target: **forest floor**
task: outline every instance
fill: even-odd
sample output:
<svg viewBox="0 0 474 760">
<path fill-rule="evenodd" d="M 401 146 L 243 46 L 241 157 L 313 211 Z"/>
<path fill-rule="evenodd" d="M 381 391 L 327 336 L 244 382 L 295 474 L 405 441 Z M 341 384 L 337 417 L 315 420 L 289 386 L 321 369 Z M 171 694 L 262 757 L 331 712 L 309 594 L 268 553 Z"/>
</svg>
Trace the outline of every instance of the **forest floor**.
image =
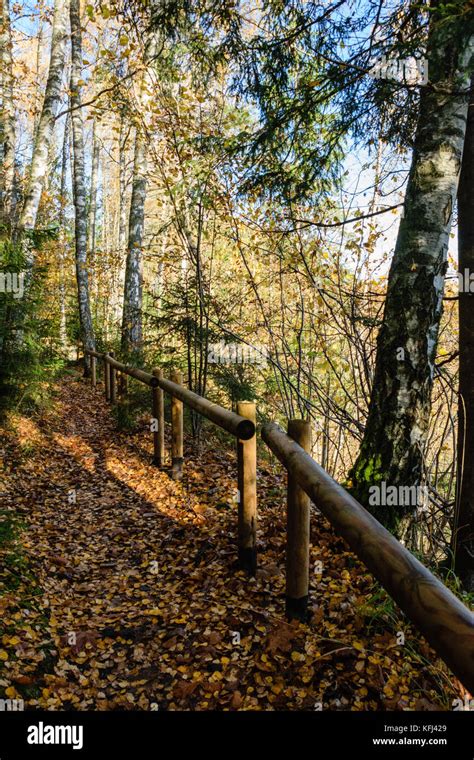
<svg viewBox="0 0 474 760">
<path fill-rule="evenodd" d="M 152 465 L 149 420 L 143 418 L 134 433 L 120 432 L 99 388 L 94 391 L 72 370 L 53 386 L 53 402 L 46 410 L 31 419 L 13 413 L 2 435 L 0 458 L 2 510 L 0 517 L 0 698 L 23 699 L 26 708 L 94 710 L 129 709 L 159 710 L 258 709 L 319 710 L 452 709 L 452 700 L 463 695 L 461 686 L 399 612 L 315 509 L 312 516 L 311 581 L 311 616 L 308 624 L 284 621 L 284 479 L 280 467 L 267 460 L 259 469 L 259 570 L 254 580 L 236 569 L 236 471 L 231 439 L 225 446 L 209 439 L 200 452 L 188 438 L 185 447 L 185 473 L 182 482 L 171 481 L 168 472 Z"/>
</svg>

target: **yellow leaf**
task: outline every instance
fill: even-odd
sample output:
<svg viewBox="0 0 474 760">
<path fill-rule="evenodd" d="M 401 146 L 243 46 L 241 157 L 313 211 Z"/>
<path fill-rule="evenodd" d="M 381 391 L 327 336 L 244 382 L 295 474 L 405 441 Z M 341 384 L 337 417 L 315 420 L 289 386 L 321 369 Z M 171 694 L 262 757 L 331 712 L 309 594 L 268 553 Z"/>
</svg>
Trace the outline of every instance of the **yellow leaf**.
<svg viewBox="0 0 474 760">
<path fill-rule="evenodd" d="M 1 660 L 5 661 L 9 659 L 9 657 L 8 653 L 4 650 L 0 650 L 0 660 Z"/>
<path fill-rule="evenodd" d="M 298 652 L 294 651 L 292 652 L 291 653 L 291 659 L 295 662 L 303 661 L 305 659 L 304 655 Z"/>
</svg>

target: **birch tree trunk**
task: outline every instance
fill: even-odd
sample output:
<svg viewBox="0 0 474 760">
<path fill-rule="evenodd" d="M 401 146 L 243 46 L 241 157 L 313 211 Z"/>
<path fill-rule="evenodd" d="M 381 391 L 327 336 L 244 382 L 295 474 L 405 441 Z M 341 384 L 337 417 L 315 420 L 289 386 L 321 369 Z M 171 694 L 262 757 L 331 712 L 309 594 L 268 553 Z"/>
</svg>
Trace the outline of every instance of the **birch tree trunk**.
<svg viewBox="0 0 474 760">
<path fill-rule="evenodd" d="M 92 157 L 90 183 L 90 198 L 88 220 L 88 233 L 87 248 L 91 262 L 94 260 L 95 253 L 96 237 L 97 204 L 98 186 L 98 178 L 99 164 L 100 148 L 97 136 L 97 129 L 95 120 L 93 124 L 92 141 Z"/>
<path fill-rule="evenodd" d="M 44 36 L 44 23 L 42 18 L 40 18 L 38 24 L 39 22 L 36 53 L 36 91 L 33 122 L 33 145 L 37 135 L 37 133 L 41 111 L 41 90 L 40 81 Z"/>
<path fill-rule="evenodd" d="M 98 181 L 100 154 L 100 146 L 97 137 L 97 128 L 95 120 L 93 124 L 92 143 L 92 161 L 91 166 L 90 189 L 87 236 L 87 249 L 91 271 L 95 271 L 96 241 L 97 211 Z M 97 298 L 97 289 L 95 289 L 95 294 Z"/>
<path fill-rule="evenodd" d="M 0 148 L 0 225 L 11 228 L 12 224 L 13 199 L 14 195 L 15 149 L 15 114 L 13 90 L 13 76 L 12 43 L 9 7 L 9 0 L 3 0 L 1 7 L 0 24 Z"/>
<path fill-rule="evenodd" d="M 474 76 L 471 82 L 470 102 L 458 195 L 458 264 L 462 285 L 459 289 L 459 393 L 458 418 L 457 475 L 456 512 L 453 533 L 453 547 L 455 563 L 455 571 L 460 577 L 467 590 L 474 591 L 474 314 L 473 301 L 474 295 L 469 289 L 470 275 L 474 273 Z"/>
<path fill-rule="evenodd" d="M 19 232 L 23 232 L 34 229 L 48 165 L 48 156 L 54 128 L 54 121 L 60 97 L 65 57 L 67 34 L 67 20 L 68 0 L 55 0 L 49 70 L 42 110 L 38 125 L 32 159 L 31 169 L 23 207 L 18 224 Z M 34 255 L 32 249 L 27 248 L 27 265 L 31 267 L 34 263 Z"/>
<path fill-rule="evenodd" d="M 71 79 L 70 83 L 71 97 L 71 117 L 74 155 L 73 164 L 73 190 L 75 213 L 75 253 L 79 311 L 81 330 L 81 335 L 84 348 L 95 350 L 95 341 L 90 307 L 87 262 L 87 218 L 84 149 L 84 137 L 83 118 L 81 104 L 80 83 L 82 68 L 82 41 L 80 17 L 79 0 L 70 0 L 71 54 Z M 85 365 L 85 375 L 90 374 L 90 362 L 86 356 Z"/>
<path fill-rule="evenodd" d="M 144 227 L 144 219 L 147 183 L 146 177 L 147 163 L 145 135 L 143 133 L 141 125 L 137 125 L 135 138 L 134 159 L 131 200 L 130 204 L 128 238 L 124 291 L 124 301 L 122 323 L 121 347 L 124 357 L 130 358 L 139 356 L 142 346 L 142 330 L 143 260 L 142 251 Z M 144 58 L 145 67 L 149 64 L 156 52 L 157 46 L 156 38 L 153 34 L 147 42 Z M 142 110 L 147 77 L 146 68 L 141 83 L 137 106 Z"/>
<path fill-rule="evenodd" d="M 125 276 L 121 347 L 123 355 L 127 358 L 138 357 L 141 351 L 142 343 L 142 293 L 143 289 L 142 276 L 143 261 L 142 256 L 142 250 L 144 226 L 144 215 L 146 196 L 146 170 L 147 166 L 145 141 L 138 128 L 135 140 L 134 162 L 129 222 L 128 244 Z"/>
<path fill-rule="evenodd" d="M 119 223 L 118 246 L 120 252 L 125 251 L 126 245 L 127 221 L 127 173 L 126 168 L 127 146 L 128 137 L 130 132 L 130 127 L 126 124 L 124 115 L 121 114 L 120 122 L 119 145 L 119 182 L 120 188 L 119 211 Z"/>
<path fill-rule="evenodd" d="M 60 238 L 58 250 L 59 262 L 59 291 L 60 313 L 60 327 L 59 332 L 61 345 L 65 350 L 67 342 L 66 301 L 66 264 L 68 247 L 65 226 L 66 219 L 65 215 L 66 205 L 66 185 L 68 156 L 70 119 L 66 117 L 64 128 L 61 162 L 60 206 L 59 221 Z"/>
<path fill-rule="evenodd" d="M 350 474 L 355 496 L 368 507 L 369 488 L 383 481 L 393 486 L 417 486 L 423 479 L 423 463 L 429 416 L 450 229 L 460 170 L 467 115 L 467 101 L 474 46 L 472 23 L 466 16 L 463 21 L 444 18 L 437 5 L 433 8 L 428 42 L 429 84 L 421 90 L 420 111 L 405 201 L 405 214 L 401 221 L 389 276 L 383 321 L 378 338 L 376 366 L 367 423 L 358 458 Z M 401 518 L 414 510 L 414 506 L 376 506 L 374 515 L 396 533 Z"/>
</svg>

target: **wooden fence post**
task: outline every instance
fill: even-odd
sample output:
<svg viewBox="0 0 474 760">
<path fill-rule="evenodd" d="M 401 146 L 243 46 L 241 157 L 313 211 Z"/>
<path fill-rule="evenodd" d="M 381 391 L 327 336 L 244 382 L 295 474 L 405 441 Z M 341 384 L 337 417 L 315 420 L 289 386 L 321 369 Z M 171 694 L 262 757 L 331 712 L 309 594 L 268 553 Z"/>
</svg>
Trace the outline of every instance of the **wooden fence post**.
<svg viewBox="0 0 474 760">
<path fill-rule="evenodd" d="M 112 404 L 116 404 L 117 398 L 117 373 L 116 368 L 109 364 L 110 376 L 110 401 Z M 110 352 L 110 357 L 115 358 L 114 352 Z"/>
<path fill-rule="evenodd" d="M 106 401 L 110 401 L 110 376 L 108 359 L 108 355 L 106 352 L 104 355 L 104 373 L 105 395 Z"/>
<path fill-rule="evenodd" d="M 252 575 L 256 574 L 257 562 L 256 533 L 257 527 L 257 494 L 256 479 L 257 475 L 256 454 L 257 449 L 256 434 L 248 440 L 237 439 L 238 485 L 238 558 L 240 568 L 245 570 Z M 246 401 L 237 402 L 237 414 L 251 420 L 255 425 L 256 421 L 256 406 L 254 402 Z"/>
<path fill-rule="evenodd" d="M 96 365 L 97 360 L 95 356 L 91 356 L 91 388 L 95 388 L 97 384 Z"/>
<path fill-rule="evenodd" d="M 159 467 L 163 466 L 165 457 L 164 436 L 164 393 L 160 386 L 152 389 L 153 416 L 157 429 L 154 429 L 153 435 L 154 451 L 153 463 Z M 163 370 L 156 368 L 151 373 L 160 381 L 163 377 Z"/>
<path fill-rule="evenodd" d="M 125 373 L 121 372 L 118 375 L 118 396 L 122 397 L 126 396 L 128 391 L 128 377 Z"/>
<path fill-rule="evenodd" d="M 310 528 L 310 499 L 288 471 L 287 510 L 286 578 L 286 614 L 289 619 L 306 620 L 307 615 L 309 592 L 309 550 Z M 288 421 L 288 435 L 302 447 L 306 452 L 310 453 L 311 447 L 311 426 L 309 421 L 293 419 Z"/>
<path fill-rule="evenodd" d="M 172 466 L 171 477 L 175 480 L 181 480 L 183 468 L 183 402 L 173 396 L 171 402 L 172 434 Z M 177 384 L 181 384 L 181 372 L 175 369 L 171 376 L 171 380 Z"/>
</svg>

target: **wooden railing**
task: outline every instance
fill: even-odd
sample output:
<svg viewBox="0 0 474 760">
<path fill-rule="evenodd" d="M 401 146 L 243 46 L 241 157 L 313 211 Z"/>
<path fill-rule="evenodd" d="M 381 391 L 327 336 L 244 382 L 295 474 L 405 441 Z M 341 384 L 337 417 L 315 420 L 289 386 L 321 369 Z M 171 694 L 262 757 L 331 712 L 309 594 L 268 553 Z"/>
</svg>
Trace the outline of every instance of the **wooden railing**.
<svg viewBox="0 0 474 760">
<path fill-rule="evenodd" d="M 232 434 L 237 439 L 237 460 L 238 546 L 239 566 L 254 576 L 256 571 L 257 559 L 256 541 L 257 519 L 256 474 L 256 411 L 254 403 L 245 401 L 237 403 L 237 413 L 228 410 L 189 390 L 182 385 L 179 371 L 174 371 L 170 380 L 164 378 L 162 370 L 156 369 L 151 373 L 126 365 L 116 360 L 112 354 L 86 350 L 91 359 L 91 383 L 94 388 L 97 383 L 97 358 L 103 361 L 106 400 L 114 404 L 117 400 L 117 372 L 126 377 L 131 377 L 152 388 L 153 441 L 154 449 L 153 462 L 160 467 L 164 466 L 165 454 L 164 423 L 164 391 L 171 397 L 171 475 L 174 480 L 181 480 L 183 470 L 183 404 L 208 419 L 222 429 Z M 126 383 L 122 383 L 122 393 L 126 392 Z"/>
<path fill-rule="evenodd" d="M 288 493 L 287 506 L 288 522 L 287 545 L 287 609 L 290 615 L 303 615 L 308 596 L 309 578 L 309 516 L 310 500 L 318 507 L 338 533 L 373 574 L 469 691 L 474 694 L 474 615 L 456 596 L 421 563 L 359 503 L 321 467 L 308 455 L 310 440 L 309 423 L 294 419 L 289 425 L 288 435 L 274 423 L 266 423 L 260 432 L 264 441 L 288 471 Z"/>
<path fill-rule="evenodd" d="M 326 517 L 339 535 L 345 539 L 352 550 L 373 574 L 468 690 L 474 694 L 474 615 L 464 604 L 340 485 L 336 482 L 311 458 L 311 431 L 309 421 L 289 420 L 288 435 L 275 423 L 264 424 L 260 436 L 288 471 L 286 571 L 286 611 L 289 618 L 306 619 L 309 594 L 310 503 L 314 503 Z M 238 460 L 238 549 L 240 566 L 252 574 L 256 572 L 256 531 L 257 523 L 255 403 L 241 401 L 235 414 L 182 387 L 180 373 L 174 372 L 171 380 L 164 379 L 162 371 L 156 368 L 151 374 L 120 363 L 111 354 L 86 351 L 91 357 L 92 386 L 96 385 L 96 359 L 103 359 L 106 398 L 113 403 L 117 397 L 116 371 L 132 377 L 152 387 L 153 416 L 157 423 L 157 429 L 154 433 L 154 462 L 161 467 L 164 461 L 164 413 L 163 392 L 168 393 L 172 399 L 172 476 L 179 480 L 182 474 L 183 452 L 183 403 L 236 437 Z"/>
</svg>

